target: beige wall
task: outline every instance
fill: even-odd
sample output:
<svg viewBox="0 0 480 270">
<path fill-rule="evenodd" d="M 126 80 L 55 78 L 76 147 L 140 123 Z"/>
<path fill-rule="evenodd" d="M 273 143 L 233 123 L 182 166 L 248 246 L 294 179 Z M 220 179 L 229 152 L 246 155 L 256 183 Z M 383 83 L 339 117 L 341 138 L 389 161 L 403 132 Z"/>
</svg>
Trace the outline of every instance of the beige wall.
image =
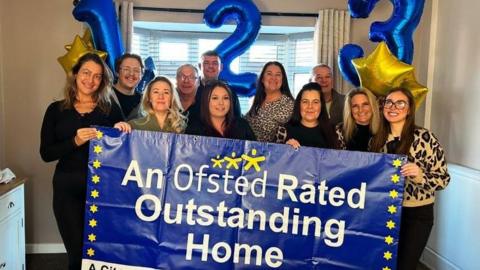
<svg viewBox="0 0 480 270">
<path fill-rule="evenodd" d="M 5 167 L 5 153 L 4 146 L 5 148 L 4 133 L 5 129 L 4 120 L 5 115 L 3 102 L 4 98 L 4 92 L 3 81 L 4 83 L 3 74 L 3 42 L 4 44 L 3 35 L 3 27 L 2 20 L 0 19 L 0 170 Z M 0 1 L 0 18 L 2 18 L 4 17 L 4 6 L 5 1 Z"/>
<path fill-rule="evenodd" d="M 0 111 L 4 118 L 0 117 L 0 148 L 0 153 L 4 153 L 6 165 L 12 168 L 17 175 L 23 175 L 29 178 L 26 189 L 26 215 L 27 243 L 61 243 L 51 209 L 51 200 L 52 196 L 51 181 L 54 167 L 53 163 L 46 164 L 41 160 L 38 152 L 39 146 L 39 136 L 43 115 L 48 104 L 55 98 L 60 98 L 65 76 L 61 67 L 55 59 L 64 54 L 64 45 L 71 42 L 75 34 L 82 34 L 82 25 L 74 20 L 72 13 L 72 1 L 58 0 L 45 1 L 27 0 L 17 0 L 15 1 L 0 1 L 0 79 Z M 321 8 L 346 8 L 346 1 L 330 0 L 279 1 L 255 0 L 261 11 L 298 12 L 314 13 Z M 368 55 L 375 45 L 367 40 L 371 21 L 387 19 L 391 13 L 391 6 L 388 1 L 381 1 L 371 18 L 360 20 L 353 20 L 352 31 L 353 42 L 362 45 Z M 148 6 L 156 6 L 200 9 L 212 2 L 208 0 L 189 1 L 185 0 L 170 1 L 161 0 L 139 1 Z M 264 24 L 287 24 L 313 25 L 315 19 L 275 18 L 264 18 Z M 427 54 L 422 44 L 416 51 L 415 62 L 421 67 L 426 66 Z M 181 20 L 194 17 L 196 21 L 201 21 L 201 14 L 197 17 L 184 14 L 161 14 L 161 18 L 171 20 Z M 428 22 L 422 22 L 418 32 L 428 32 Z M 5 144 L 1 144 L 4 137 Z"/>
</svg>

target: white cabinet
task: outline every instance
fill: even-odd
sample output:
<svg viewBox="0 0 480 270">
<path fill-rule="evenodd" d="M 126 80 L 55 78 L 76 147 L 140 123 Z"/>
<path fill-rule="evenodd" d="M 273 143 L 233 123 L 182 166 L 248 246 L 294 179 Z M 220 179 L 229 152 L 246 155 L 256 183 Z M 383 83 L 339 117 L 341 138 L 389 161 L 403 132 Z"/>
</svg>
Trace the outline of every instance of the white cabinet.
<svg viewBox="0 0 480 270">
<path fill-rule="evenodd" d="M 24 214 L 24 180 L 16 180 L 6 185 L 0 185 L 0 270 L 25 270 L 25 237 Z"/>
</svg>

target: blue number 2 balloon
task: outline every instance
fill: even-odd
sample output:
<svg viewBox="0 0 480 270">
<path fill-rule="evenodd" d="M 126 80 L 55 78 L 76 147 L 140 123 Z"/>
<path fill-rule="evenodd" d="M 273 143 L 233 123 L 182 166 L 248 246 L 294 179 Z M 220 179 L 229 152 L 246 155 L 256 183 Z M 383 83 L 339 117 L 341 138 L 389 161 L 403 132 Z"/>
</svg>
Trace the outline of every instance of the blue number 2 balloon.
<svg viewBox="0 0 480 270">
<path fill-rule="evenodd" d="M 215 50 L 219 55 L 223 64 L 223 69 L 220 74 L 220 78 L 228 83 L 230 87 L 240 95 L 245 96 L 251 96 L 255 94 L 255 87 L 257 75 L 253 73 L 234 74 L 230 69 L 230 65 L 232 61 L 246 51 L 256 39 L 260 30 L 261 20 L 261 15 L 258 9 L 251 0 L 214 0 L 206 9 L 204 15 L 204 20 L 207 26 L 213 28 L 217 28 L 223 25 L 227 20 L 232 19 L 236 20 L 237 26 L 234 32 L 218 46 Z"/>
<path fill-rule="evenodd" d="M 371 25 L 369 37 L 372 42 L 386 42 L 391 52 L 400 60 L 411 65 L 413 59 L 414 49 L 412 36 L 414 31 L 418 25 L 422 15 L 424 6 L 425 0 L 389 0 L 393 5 L 393 12 L 391 17 L 385 22 L 375 22 Z M 350 60 L 363 56 L 363 49 L 357 45 L 351 44 L 347 44 L 339 51 L 339 63 L 340 69 L 345 78 L 355 85 L 359 86 L 359 81 L 358 76 Z M 375 7 L 376 3 L 381 0 L 348 0 L 348 6 L 352 17 L 357 18 L 364 18 L 368 17 Z"/>
</svg>

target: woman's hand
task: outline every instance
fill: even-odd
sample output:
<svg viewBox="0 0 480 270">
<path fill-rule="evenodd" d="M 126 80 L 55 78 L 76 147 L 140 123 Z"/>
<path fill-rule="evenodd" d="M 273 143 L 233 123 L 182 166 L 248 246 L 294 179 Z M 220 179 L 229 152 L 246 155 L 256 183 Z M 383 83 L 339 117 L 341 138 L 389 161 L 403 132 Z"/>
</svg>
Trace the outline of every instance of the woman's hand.
<svg viewBox="0 0 480 270">
<path fill-rule="evenodd" d="M 421 168 L 414 163 L 407 163 L 401 167 L 401 174 L 406 177 L 409 177 L 414 183 L 419 184 L 423 183 L 424 181 L 423 176 L 423 172 Z"/>
<path fill-rule="evenodd" d="M 131 125 L 126 122 L 119 122 L 114 125 L 114 128 L 118 129 L 123 132 L 130 133 L 132 129 L 131 130 Z"/>
<path fill-rule="evenodd" d="M 74 141 L 77 146 L 80 146 L 84 144 L 90 140 L 96 138 L 97 130 L 94 128 L 81 128 L 79 129 L 78 129 L 74 138 Z"/>
<path fill-rule="evenodd" d="M 291 145 L 293 148 L 298 149 L 300 147 L 300 143 L 297 140 L 293 139 L 288 139 L 290 140 L 286 141 L 286 144 Z"/>
</svg>

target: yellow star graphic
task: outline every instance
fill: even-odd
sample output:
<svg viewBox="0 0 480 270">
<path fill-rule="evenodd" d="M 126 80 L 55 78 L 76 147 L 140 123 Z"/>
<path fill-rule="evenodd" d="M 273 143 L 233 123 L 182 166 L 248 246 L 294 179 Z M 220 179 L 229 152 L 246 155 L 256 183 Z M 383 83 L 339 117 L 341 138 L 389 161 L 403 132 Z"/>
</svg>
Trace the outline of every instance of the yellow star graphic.
<svg viewBox="0 0 480 270">
<path fill-rule="evenodd" d="M 93 163 L 93 167 L 96 169 L 100 168 L 101 166 L 101 162 L 99 160 L 95 160 Z"/>
<path fill-rule="evenodd" d="M 387 267 L 383 267 L 382 270 L 391 270 L 391 268 Z"/>
<path fill-rule="evenodd" d="M 232 153 L 231 157 L 224 157 L 224 158 L 228 163 L 226 167 L 228 169 L 233 166 L 235 169 L 239 169 L 238 163 L 242 161 L 242 158 L 235 158 L 236 154 L 237 153 L 233 152 Z"/>
<path fill-rule="evenodd" d="M 397 198 L 398 196 L 398 192 L 396 190 L 392 190 L 389 192 L 389 196 L 393 199 Z"/>
<path fill-rule="evenodd" d="M 397 174 L 395 174 L 391 176 L 391 181 L 395 184 L 397 184 L 399 182 L 400 178 L 401 177 Z"/>
<path fill-rule="evenodd" d="M 94 204 L 90 206 L 90 212 L 94 213 L 98 212 L 98 207 Z"/>
<path fill-rule="evenodd" d="M 94 148 L 94 153 L 99 154 L 103 151 L 101 150 L 103 150 L 101 146 L 97 145 L 95 145 Z"/>
<path fill-rule="evenodd" d="M 99 191 L 95 190 L 91 191 L 91 197 L 96 198 L 100 197 L 99 196 Z"/>
<path fill-rule="evenodd" d="M 87 255 L 90 257 L 94 256 L 95 255 L 95 251 L 91 248 L 90 247 L 87 251 Z"/>
<path fill-rule="evenodd" d="M 358 58 L 351 61 L 359 75 L 361 86 L 370 90 L 377 96 L 384 96 L 391 89 L 397 87 L 408 89 L 414 97 L 415 103 L 418 108 L 422 101 L 425 99 L 428 89 L 424 86 L 418 83 L 415 77 L 414 67 L 401 61 L 390 52 L 386 43 L 382 41 L 371 54 L 366 57 Z"/>
<path fill-rule="evenodd" d="M 92 181 L 94 184 L 98 184 L 100 181 L 100 177 L 98 175 L 94 175 L 93 177 L 92 175 Z"/>
<path fill-rule="evenodd" d="M 397 168 L 401 166 L 402 165 L 402 161 L 399 159 L 395 159 L 392 164 L 395 168 Z"/>
<path fill-rule="evenodd" d="M 391 220 L 389 220 L 388 222 L 387 220 L 386 227 L 390 229 L 390 230 L 395 228 L 395 222 L 394 222 Z"/>
<path fill-rule="evenodd" d="M 88 240 L 91 242 L 95 242 L 96 240 L 96 235 L 92 233 L 88 235 Z"/>
<path fill-rule="evenodd" d="M 394 238 L 389 235 L 385 237 L 385 243 L 389 245 L 392 245 L 394 241 Z"/>
<path fill-rule="evenodd" d="M 103 132 L 101 131 L 97 131 L 97 132 L 96 136 L 98 140 L 102 139 L 103 135 Z"/>
<path fill-rule="evenodd" d="M 213 164 L 213 168 L 217 167 L 222 168 L 222 164 L 224 161 L 224 159 L 220 159 L 220 155 L 217 155 L 215 160 L 213 157 L 211 160 Z"/>
<path fill-rule="evenodd" d="M 384 253 L 383 259 L 384 257 L 387 261 L 388 260 L 392 259 L 392 253 L 390 251 L 387 251 L 385 252 Z"/>
<path fill-rule="evenodd" d="M 251 157 L 247 155 L 243 154 L 242 153 L 242 157 L 247 163 L 244 167 L 245 170 L 247 171 L 253 166 L 256 172 L 260 171 L 259 161 L 260 162 L 266 161 L 264 160 L 267 159 L 263 156 L 257 157 Z M 253 149 L 252 151 L 252 155 L 255 156 L 257 153 L 256 149 Z"/>
<path fill-rule="evenodd" d="M 97 226 L 97 221 L 95 219 L 91 219 L 90 221 L 89 219 L 89 226 L 92 227 L 92 228 Z"/>
<path fill-rule="evenodd" d="M 388 210 L 387 211 L 391 214 L 395 214 L 397 210 L 397 207 L 393 205 L 389 205 L 391 206 L 388 206 Z"/>
</svg>

